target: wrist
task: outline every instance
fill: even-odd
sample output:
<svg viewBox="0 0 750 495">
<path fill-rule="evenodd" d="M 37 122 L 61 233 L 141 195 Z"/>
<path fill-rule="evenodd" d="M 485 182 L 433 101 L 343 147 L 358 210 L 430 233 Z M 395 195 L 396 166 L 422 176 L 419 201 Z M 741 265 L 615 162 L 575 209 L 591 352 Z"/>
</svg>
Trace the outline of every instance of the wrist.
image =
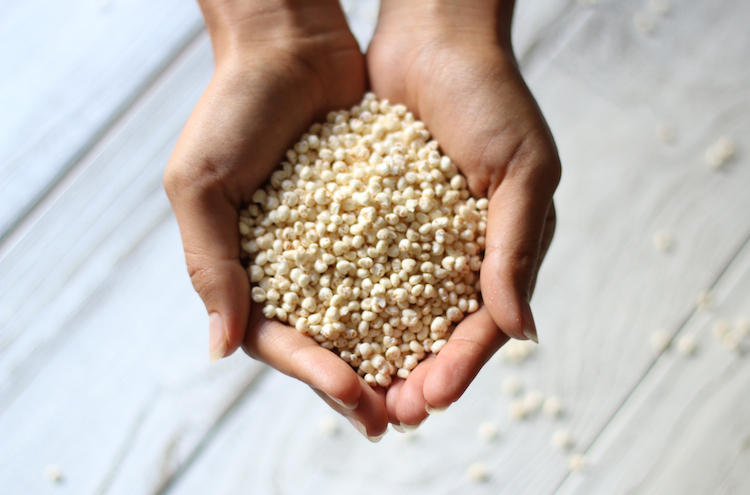
<svg viewBox="0 0 750 495">
<path fill-rule="evenodd" d="M 511 24 L 515 0 L 382 0 L 378 27 L 379 31 L 383 25 L 384 30 L 409 30 L 421 44 L 469 44 L 499 47 L 512 56 L 511 33 Z"/>
<path fill-rule="evenodd" d="M 313 53 L 317 50 L 324 50 L 329 42 L 335 50 L 335 42 L 347 37 L 351 37 L 345 17 L 337 0 L 318 0 L 313 2 L 302 0 L 257 0 L 247 1 L 225 0 L 198 0 L 211 39 L 217 66 L 228 60 L 235 60 L 248 54 L 252 56 L 261 50 L 266 54 L 283 52 L 298 56 L 297 51 L 306 47 L 307 52 Z"/>
</svg>

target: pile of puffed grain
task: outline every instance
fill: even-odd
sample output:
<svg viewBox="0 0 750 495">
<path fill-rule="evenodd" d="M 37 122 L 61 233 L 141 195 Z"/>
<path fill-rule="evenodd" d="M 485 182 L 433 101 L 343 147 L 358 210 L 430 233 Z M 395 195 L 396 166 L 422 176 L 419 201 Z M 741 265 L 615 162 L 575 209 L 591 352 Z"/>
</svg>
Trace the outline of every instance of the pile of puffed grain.
<svg viewBox="0 0 750 495">
<path fill-rule="evenodd" d="M 370 385 L 389 386 L 394 374 L 405 379 L 427 352 L 438 353 L 458 321 L 479 308 L 479 273 L 485 241 L 488 199 L 471 199 L 465 179 L 447 156 L 442 156 L 426 128 L 402 105 L 392 105 L 368 92 L 360 104 L 350 110 L 329 113 L 325 124 L 314 123 L 268 180 L 252 197 L 253 203 L 239 212 L 243 252 L 252 284 L 252 301 L 264 304 L 263 315 L 289 323 L 350 363 Z"/>
</svg>

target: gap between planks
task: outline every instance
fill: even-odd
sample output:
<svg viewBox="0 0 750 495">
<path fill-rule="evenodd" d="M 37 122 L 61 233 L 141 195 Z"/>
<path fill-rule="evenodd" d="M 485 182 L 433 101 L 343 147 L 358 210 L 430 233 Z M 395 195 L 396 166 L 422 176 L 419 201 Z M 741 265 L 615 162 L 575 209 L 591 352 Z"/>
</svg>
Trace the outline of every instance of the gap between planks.
<svg viewBox="0 0 750 495">
<path fill-rule="evenodd" d="M 5 232 L 0 233 L 0 261 L 4 258 L 31 229 L 35 224 L 57 201 L 64 193 L 117 137 L 123 129 L 159 91 L 179 69 L 199 48 L 207 37 L 205 27 L 201 24 L 186 35 L 184 39 L 162 65 L 136 87 L 132 94 L 82 146 L 53 179 L 29 204 L 9 226 Z"/>
<path fill-rule="evenodd" d="M 221 414 L 211 426 L 200 441 L 190 453 L 174 474 L 168 478 L 162 486 L 158 487 L 153 493 L 153 495 L 166 495 L 172 488 L 193 465 L 197 458 L 202 454 L 222 428 L 237 413 L 244 402 L 255 390 L 262 379 L 269 373 L 269 367 L 264 365 L 263 369 L 257 373 L 244 389 L 241 390 L 225 410 Z M 103 495 L 105 491 L 101 491 L 100 493 Z"/>
<path fill-rule="evenodd" d="M 593 438 L 582 452 L 584 454 L 588 454 L 607 429 L 636 391 L 642 385 L 658 362 L 677 337 L 681 334 L 695 314 L 700 311 L 696 304 L 694 309 L 681 319 L 675 331 L 670 340 L 670 345 L 658 353 L 654 358 L 650 365 L 645 369 L 643 374 L 630 391 L 625 395 L 620 403 L 604 424 L 600 430 Z M 747 235 L 711 283 L 709 288 L 709 292 L 715 289 L 730 268 L 742 253 L 745 248 L 750 247 L 750 230 Z M 560 482 L 553 493 L 558 493 L 573 474 L 569 472 Z"/>
</svg>

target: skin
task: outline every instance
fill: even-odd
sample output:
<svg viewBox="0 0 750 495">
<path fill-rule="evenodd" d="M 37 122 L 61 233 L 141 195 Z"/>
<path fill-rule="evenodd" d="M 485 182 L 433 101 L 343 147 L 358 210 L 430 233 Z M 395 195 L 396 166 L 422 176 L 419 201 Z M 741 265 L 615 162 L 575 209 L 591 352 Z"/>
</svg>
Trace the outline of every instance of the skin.
<svg viewBox="0 0 750 495">
<path fill-rule="evenodd" d="M 361 54 L 337 1 L 269 0 L 238 2 L 227 0 L 201 0 L 201 6 L 212 41 L 216 63 L 215 74 L 186 125 L 167 166 L 164 183 L 180 227 L 189 275 L 210 316 L 210 344 L 213 357 L 225 357 L 242 347 L 248 355 L 308 384 L 336 411 L 364 425 L 366 436 L 375 437 L 385 432 L 388 424 L 417 425 L 427 417 L 425 406 L 443 408 L 458 399 L 487 360 L 511 337 L 525 339 L 536 332 L 528 302 L 541 264 L 554 232 L 553 194 L 560 177 L 560 165 L 552 137 L 516 66 L 509 37 L 512 2 L 465 1 L 383 0 L 378 25 L 366 57 Z M 291 327 L 263 318 L 260 305 L 251 305 L 249 280 L 239 260 L 238 211 L 272 172 L 286 151 L 314 120 L 321 120 L 328 111 L 349 107 L 358 102 L 368 85 L 382 98 L 405 104 L 424 122 L 465 175 L 473 195 L 490 199 L 487 245 L 481 276 L 484 305 L 461 322 L 442 351 L 418 364 L 407 380 L 396 379 L 387 390 L 368 386 L 347 363 Z"/>
</svg>

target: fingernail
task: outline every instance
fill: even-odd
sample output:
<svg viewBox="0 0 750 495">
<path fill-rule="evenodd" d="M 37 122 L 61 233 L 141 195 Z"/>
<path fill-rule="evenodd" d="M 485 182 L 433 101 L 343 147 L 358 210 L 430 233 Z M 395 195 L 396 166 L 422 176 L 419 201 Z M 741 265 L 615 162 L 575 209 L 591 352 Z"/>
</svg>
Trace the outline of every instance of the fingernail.
<svg viewBox="0 0 750 495">
<path fill-rule="evenodd" d="M 538 344 L 539 343 L 537 334 L 536 334 L 535 330 L 531 329 L 526 329 L 522 332 L 527 338 Z"/>
<path fill-rule="evenodd" d="M 209 335 L 210 357 L 210 362 L 214 362 L 220 360 L 225 356 L 227 349 L 226 334 L 221 316 L 216 312 L 210 313 L 209 322 Z"/>
<path fill-rule="evenodd" d="M 347 404 L 345 403 L 341 400 L 330 395 L 331 394 L 326 394 L 328 397 L 342 407 L 348 410 L 352 410 L 356 409 L 358 405 L 358 401 L 355 401 L 355 402 L 351 404 Z"/>
<path fill-rule="evenodd" d="M 447 406 L 440 408 L 433 407 L 426 403 L 425 408 L 426 412 L 431 415 L 436 416 L 441 414 L 445 412 L 449 406 Z"/>
<path fill-rule="evenodd" d="M 393 425 L 391 425 L 394 430 L 400 433 L 405 433 L 405 431 L 402 427 L 401 425 L 391 424 Z"/>
<path fill-rule="evenodd" d="M 417 430 L 417 429 L 424 421 L 421 422 L 415 425 L 409 425 L 402 423 L 401 424 L 401 428 L 402 428 L 404 432 L 411 432 Z"/>
<path fill-rule="evenodd" d="M 523 306 L 523 335 L 534 342 L 538 344 L 539 342 L 536 328 L 532 312 L 530 306 L 527 301 L 524 301 Z"/>
<path fill-rule="evenodd" d="M 367 439 L 373 443 L 377 443 L 384 437 L 388 430 L 387 429 L 381 435 L 377 436 L 371 436 L 367 434 L 366 427 L 360 422 L 353 418 L 349 417 L 347 418 L 354 428 Z"/>
</svg>

